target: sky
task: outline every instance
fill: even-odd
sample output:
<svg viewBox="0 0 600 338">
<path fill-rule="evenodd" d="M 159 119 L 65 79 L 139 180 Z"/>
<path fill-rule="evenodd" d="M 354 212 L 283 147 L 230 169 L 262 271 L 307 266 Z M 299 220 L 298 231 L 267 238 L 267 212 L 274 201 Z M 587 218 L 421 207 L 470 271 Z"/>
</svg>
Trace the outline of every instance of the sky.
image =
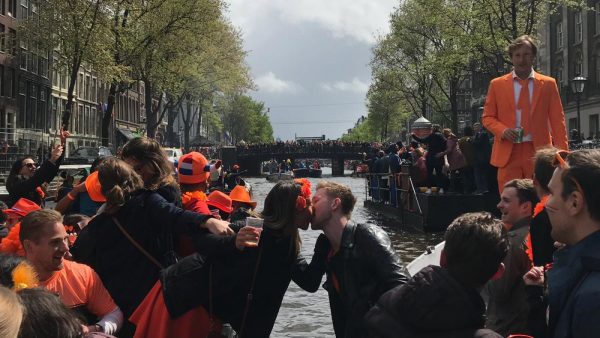
<svg viewBox="0 0 600 338">
<path fill-rule="evenodd" d="M 291 141 L 295 136 L 308 137 L 325 135 L 326 139 L 336 139 L 353 126 L 362 115 L 366 116 L 365 96 L 371 81 L 370 65 L 371 51 L 379 36 L 384 35 L 389 31 L 389 17 L 395 7 L 399 4 L 398 0 L 225 0 L 229 3 L 228 15 L 233 25 L 241 30 L 248 55 L 246 59 L 258 89 L 249 93 L 255 100 L 263 101 L 269 109 L 270 120 L 274 130 L 274 137 Z"/>
</svg>

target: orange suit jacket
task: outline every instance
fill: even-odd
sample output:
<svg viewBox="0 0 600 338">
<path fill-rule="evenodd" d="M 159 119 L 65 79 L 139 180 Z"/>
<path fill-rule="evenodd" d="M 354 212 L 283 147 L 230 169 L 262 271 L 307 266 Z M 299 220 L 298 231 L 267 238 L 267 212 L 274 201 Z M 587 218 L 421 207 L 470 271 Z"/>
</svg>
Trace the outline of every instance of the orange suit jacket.
<svg viewBox="0 0 600 338">
<path fill-rule="evenodd" d="M 531 122 L 530 126 L 533 144 L 535 149 L 554 144 L 559 149 L 568 149 L 568 144 L 564 113 L 556 82 L 553 78 L 536 73 L 534 73 Z M 506 75 L 493 79 L 490 84 L 487 95 L 482 118 L 483 126 L 495 135 L 490 164 L 500 168 L 506 166 L 510 158 L 513 146 L 512 142 L 502 139 L 502 134 L 505 128 L 516 128 L 516 113 L 512 72 Z"/>
</svg>

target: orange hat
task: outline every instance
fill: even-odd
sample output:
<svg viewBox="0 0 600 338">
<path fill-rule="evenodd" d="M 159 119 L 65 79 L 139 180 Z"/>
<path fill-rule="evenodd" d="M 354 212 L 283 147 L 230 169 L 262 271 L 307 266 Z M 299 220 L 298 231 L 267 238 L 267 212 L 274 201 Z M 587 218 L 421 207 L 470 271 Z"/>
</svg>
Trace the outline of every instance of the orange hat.
<svg viewBox="0 0 600 338">
<path fill-rule="evenodd" d="M 84 185 L 85 183 L 86 190 L 91 199 L 95 202 L 102 203 L 107 201 L 101 190 L 101 185 L 99 181 L 98 174 L 98 170 L 89 175 L 86 179 Z"/>
<path fill-rule="evenodd" d="M 215 207 L 222 211 L 227 213 L 231 213 L 233 209 L 232 206 L 232 199 L 226 194 L 218 190 L 215 190 L 209 194 L 208 199 L 206 203 L 210 206 Z"/>
<path fill-rule="evenodd" d="M 232 201 L 245 203 L 251 205 L 253 209 L 254 208 L 256 207 L 257 203 L 256 201 L 252 201 L 249 193 L 244 186 L 237 185 L 230 193 L 229 195 Z"/>
<path fill-rule="evenodd" d="M 28 199 L 24 198 L 20 198 L 13 206 L 12 208 L 6 209 L 2 211 L 8 215 L 16 215 L 21 217 L 25 216 L 31 212 L 42 209 L 41 207 L 34 202 Z"/>
<path fill-rule="evenodd" d="M 178 175 L 179 183 L 188 184 L 196 184 L 201 183 L 206 181 L 209 175 L 210 167 L 206 158 L 201 153 L 195 152 L 191 152 L 182 156 L 181 156 L 178 162 Z"/>
</svg>

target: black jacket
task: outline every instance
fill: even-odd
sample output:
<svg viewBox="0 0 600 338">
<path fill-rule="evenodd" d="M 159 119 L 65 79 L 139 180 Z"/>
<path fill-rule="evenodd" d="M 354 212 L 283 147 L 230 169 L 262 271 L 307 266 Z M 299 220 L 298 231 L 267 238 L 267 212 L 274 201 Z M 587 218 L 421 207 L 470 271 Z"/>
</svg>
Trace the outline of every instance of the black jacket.
<svg viewBox="0 0 600 338">
<path fill-rule="evenodd" d="M 491 150 L 490 139 L 488 133 L 484 130 L 483 130 L 475 134 L 473 138 L 474 156 L 474 165 L 481 165 L 489 163 L 491 155 Z"/>
<path fill-rule="evenodd" d="M 40 195 L 35 189 L 40 186 L 45 182 L 51 182 L 57 174 L 63 158 L 63 155 L 56 161 L 56 165 L 48 160 L 44 161 L 32 177 L 26 178 L 21 175 L 12 175 L 7 178 L 6 184 L 6 188 L 9 194 L 9 198 L 7 204 L 10 209 L 20 198 L 26 198 L 41 206 L 43 206 L 44 201 Z"/>
<path fill-rule="evenodd" d="M 554 245 L 554 240 L 551 235 L 551 231 L 552 229 L 547 211 L 545 208 L 531 220 L 530 231 L 533 256 L 533 261 L 535 266 L 544 266 L 553 261 L 553 255 L 556 249 Z"/>
<path fill-rule="evenodd" d="M 371 224 L 356 224 L 349 222 L 343 232 L 340 249 L 327 263 L 327 279 L 323 287 L 328 291 L 334 328 L 336 336 L 340 338 L 355 337 L 365 337 L 367 333 L 363 318 L 366 313 L 383 293 L 397 286 L 405 283 L 407 279 L 401 260 L 395 253 L 388 235 L 383 229 Z M 339 282 L 339 293 L 336 288 L 334 279 Z"/>
<path fill-rule="evenodd" d="M 436 266 L 430 266 L 423 269 L 404 285 L 395 288 L 384 294 L 366 316 L 365 320 L 373 338 L 411 337 L 428 338 L 453 338 L 482 337 L 497 338 L 502 337 L 490 330 L 483 330 L 484 323 L 485 305 L 476 289 L 463 286 L 444 269 Z"/>
<path fill-rule="evenodd" d="M 81 231 L 71 251 L 75 260 L 90 266 L 98 273 L 107 289 L 124 314 L 126 319 L 130 316 L 158 280 L 160 268 L 153 263 L 133 245 L 117 227 L 109 214 L 102 213 L 92 219 L 88 225 Z M 200 231 L 199 226 L 207 220 L 210 216 L 183 210 L 168 202 L 157 193 L 144 190 L 137 193 L 114 215 L 129 234 L 133 238 L 158 261 L 164 262 L 172 243 L 165 243 L 165 233 L 171 232 L 175 235 L 187 233 L 192 234 Z"/>
<path fill-rule="evenodd" d="M 427 144 L 428 146 L 426 155 L 426 159 L 427 163 L 443 163 L 443 158 L 437 158 L 436 155 L 445 151 L 447 147 L 446 140 L 443 135 L 439 132 L 434 132 L 424 138 L 420 138 L 413 134 L 412 138 L 421 143 Z"/>
<path fill-rule="evenodd" d="M 201 305 L 224 322 L 230 323 L 239 334 L 248 295 L 256 269 L 254 288 L 243 334 L 244 338 L 256 338 L 269 337 L 272 330 L 285 293 L 291 280 L 307 291 L 314 292 L 318 289 L 325 270 L 325 262 L 329 248 L 329 243 L 323 235 L 318 239 L 313 257 L 309 265 L 302 255 L 296 255 L 293 239 L 274 230 L 264 228 L 257 248 L 247 248 L 241 251 L 234 248 L 235 236 L 227 237 L 205 234 L 199 234 L 194 237 L 198 251 L 203 253 L 189 256 L 163 272 L 161 279 L 165 303 L 171 316 L 176 317 L 195 307 Z M 210 306 L 209 292 L 213 300 Z"/>
</svg>

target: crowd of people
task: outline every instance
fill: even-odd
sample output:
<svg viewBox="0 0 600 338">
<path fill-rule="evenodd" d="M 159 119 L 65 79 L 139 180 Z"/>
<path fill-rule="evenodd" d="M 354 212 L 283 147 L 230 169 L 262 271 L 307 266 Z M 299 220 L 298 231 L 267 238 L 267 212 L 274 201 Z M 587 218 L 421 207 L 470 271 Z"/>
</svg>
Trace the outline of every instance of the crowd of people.
<svg viewBox="0 0 600 338">
<path fill-rule="evenodd" d="M 386 146 L 371 147 L 370 153 L 365 153 L 363 163 L 368 165 L 370 174 L 370 193 L 374 200 L 381 201 L 389 201 L 390 197 L 388 190 L 394 182 L 390 182 L 390 175 L 400 173 L 402 164 L 410 167 L 409 171 L 414 188 L 426 187 L 425 193 L 430 194 L 435 190 L 439 193 L 452 192 L 467 194 L 484 194 L 496 190 L 495 183 L 495 169 L 489 164 L 493 139 L 479 122 L 473 125 L 465 127 L 463 132 L 464 136 L 459 139 L 449 128 L 441 129 L 439 125 L 432 125 L 432 133 L 422 139 L 413 133 L 411 143 L 406 146 L 401 142 L 393 143 Z"/>
<path fill-rule="evenodd" d="M 556 129 L 562 125 L 551 98 L 543 103 L 547 113 L 527 116 L 531 109 L 524 100 L 534 88 L 531 64 L 536 49 L 528 37 L 520 37 L 509 49 L 516 73 L 492 81 L 486 104 L 482 122 L 495 137 L 490 160 L 498 169 L 500 220 L 485 211 L 460 215 L 448 226 L 439 263 L 409 276 L 386 231 L 373 223 L 355 223 L 351 218 L 357 199 L 348 187 L 331 181 L 320 181 L 315 187 L 306 179 L 279 182 L 271 188 L 258 212 L 257 203 L 244 185 L 235 185 L 228 194 L 211 186 L 219 177 L 220 161 L 211 162 L 199 152 L 189 152 L 180 158 L 175 169 L 156 140 L 141 137 L 129 141 L 115 157 L 98 158 L 86 180 L 65 191 L 54 209 L 46 208 L 42 185 L 57 174 L 68 133 L 61 133 L 61 140 L 39 166 L 31 156 L 16 160 L 6 185 L 10 195 L 7 205 L 0 205 L 0 336 L 10 338 L 153 337 L 270 337 L 287 288 L 292 281 L 309 293 L 318 291 L 324 276 L 335 337 L 595 337 L 600 331 L 600 171 L 600 150 L 590 149 L 567 151 L 566 137 Z M 489 178 L 478 177 L 477 165 L 488 161 L 481 152 L 468 153 L 481 141 L 489 148 L 489 138 L 475 141 L 482 131 L 478 125 L 459 140 L 449 129 L 434 128 L 430 136 L 416 139 L 407 150 L 402 144 L 391 144 L 369 162 L 375 172 L 397 173 L 405 160 L 425 174 L 421 179 L 430 189 L 447 166 L 451 177 L 471 177 L 480 193 L 486 192 L 478 182 L 491 183 Z M 495 100 L 504 79 L 519 91 L 517 128 L 513 128 L 513 107 L 502 106 L 509 100 Z M 301 254 L 300 232 L 310 229 L 320 232 L 310 262 Z M 548 132 L 545 118 L 551 119 L 553 136 Z M 553 79 L 544 77 L 551 93 Z M 344 145 L 324 142 L 326 148 Z M 472 175 L 465 169 L 471 164 Z"/>
<path fill-rule="evenodd" d="M 330 153 L 360 153 L 369 151 L 374 146 L 379 146 L 379 143 L 358 142 L 354 142 L 335 140 L 321 140 L 307 141 L 299 140 L 297 141 L 280 141 L 272 143 L 245 143 L 237 145 L 237 150 L 239 155 L 250 154 L 271 154 L 275 155 L 282 154 L 305 154 L 309 155 L 313 154 Z"/>
</svg>

